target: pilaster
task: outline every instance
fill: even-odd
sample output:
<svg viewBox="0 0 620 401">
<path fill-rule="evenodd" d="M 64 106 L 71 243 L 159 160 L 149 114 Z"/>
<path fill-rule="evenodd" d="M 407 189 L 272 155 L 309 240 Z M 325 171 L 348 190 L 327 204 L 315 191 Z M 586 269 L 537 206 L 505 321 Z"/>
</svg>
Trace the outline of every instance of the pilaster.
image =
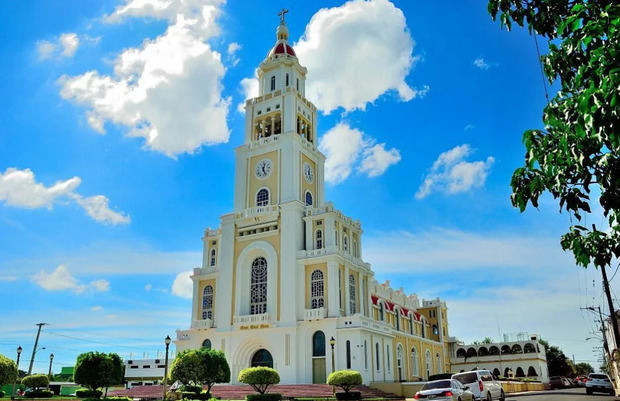
<svg viewBox="0 0 620 401">
<path fill-rule="evenodd" d="M 338 272 L 339 270 L 339 266 L 337 262 L 333 260 L 328 260 L 327 264 L 328 286 L 327 290 L 328 294 L 328 317 L 336 317 L 340 316 L 339 299 L 339 276 Z"/>
</svg>

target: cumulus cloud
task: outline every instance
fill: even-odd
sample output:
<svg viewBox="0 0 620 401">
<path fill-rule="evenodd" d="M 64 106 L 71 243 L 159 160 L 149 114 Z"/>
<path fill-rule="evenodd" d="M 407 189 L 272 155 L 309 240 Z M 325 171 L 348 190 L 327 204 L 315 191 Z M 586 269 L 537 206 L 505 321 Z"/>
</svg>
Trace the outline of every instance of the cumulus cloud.
<svg viewBox="0 0 620 401">
<path fill-rule="evenodd" d="M 325 170 L 325 180 L 330 183 L 336 184 L 346 180 L 354 169 L 371 177 L 380 176 L 391 165 L 400 161 L 400 152 L 394 148 L 386 150 L 385 143 L 376 144 L 374 139 L 357 129 L 352 128 L 346 123 L 341 122 L 328 131 L 319 140 L 319 150 L 326 155 Z"/>
<path fill-rule="evenodd" d="M 484 186 L 489 170 L 494 162 L 494 158 L 490 156 L 484 161 L 476 161 L 470 162 L 463 160 L 474 152 L 468 144 L 463 144 L 440 154 L 438 158 L 434 163 L 419 189 L 415 195 L 416 199 L 423 199 L 434 191 L 439 191 L 449 194 L 453 194 L 467 191 L 472 188 Z"/>
<path fill-rule="evenodd" d="M 407 27 L 405 17 L 402 11 L 387 0 L 352 0 L 338 7 L 324 8 L 315 13 L 306 27 L 304 34 L 294 46 L 301 64 L 307 67 L 312 76 L 307 83 L 305 95 L 327 114 L 340 107 L 346 110 L 364 109 L 367 103 L 372 102 L 387 91 L 394 90 L 402 101 L 408 101 L 421 94 L 418 90 L 410 87 L 405 80 L 417 58 L 413 56 L 414 42 Z M 422 89 L 423 93 L 429 89 Z"/>
<path fill-rule="evenodd" d="M 192 299 L 193 295 L 193 283 L 190 277 L 192 275 L 192 271 L 186 271 L 184 272 L 178 273 L 172 285 L 171 290 L 173 294 L 182 298 L 188 299 Z"/>
<path fill-rule="evenodd" d="M 222 80 L 225 72 L 220 53 L 213 51 L 207 41 L 220 33 L 215 21 L 219 14 L 222 1 L 175 0 L 161 1 L 129 0 L 103 19 L 110 23 L 120 23 L 129 18 L 151 18 L 167 20 L 168 26 L 164 33 L 153 39 L 147 39 L 138 47 L 126 49 L 119 54 L 114 62 L 114 74 L 106 75 L 93 70 L 77 76 L 62 76 L 58 81 L 61 97 L 86 108 L 86 118 L 91 128 L 102 134 L 106 132 L 106 123 L 125 126 L 128 136 L 144 138 L 146 147 L 172 157 L 184 152 L 192 153 L 204 145 L 216 144 L 228 141 L 229 131 L 226 120 L 231 99 L 222 97 Z"/>
<path fill-rule="evenodd" d="M 48 273 L 43 270 L 32 276 L 32 281 L 44 289 L 50 291 L 62 291 L 69 290 L 79 294 L 83 293 L 88 290 L 95 292 L 104 292 L 108 291 L 110 287 L 110 283 L 106 280 L 101 279 L 92 281 L 88 284 L 84 284 L 72 275 L 66 265 L 60 265 L 50 273 Z"/>
<path fill-rule="evenodd" d="M 483 70 L 487 70 L 493 66 L 483 59 L 485 58 L 479 57 L 481 58 L 477 58 L 473 61 L 473 65 Z"/>
<path fill-rule="evenodd" d="M 252 78 L 245 78 L 240 81 L 241 86 L 241 90 L 244 95 L 244 99 L 248 99 L 256 97 L 259 95 L 259 82 L 256 76 Z M 238 104 L 237 108 L 238 112 L 243 113 L 245 112 L 245 101 Z"/>
<path fill-rule="evenodd" d="M 39 60 L 44 60 L 54 58 L 68 58 L 73 57 L 80 44 L 80 39 L 76 33 L 64 33 L 52 41 L 44 40 L 37 41 L 36 48 Z"/>
<path fill-rule="evenodd" d="M 112 225 L 129 223 L 130 219 L 127 215 L 109 209 L 109 199 L 103 195 L 97 195 L 89 197 L 84 197 L 74 191 L 81 183 L 80 177 L 73 177 L 64 181 L 58 181 L 50 187 L 36 181 L 34 173 L 29 169 L 20 170 L 15 168 L 8 168 L 5 172 L 0 174 L 0 200 L 9 206 L 32 209 L 43 208 L 52 209 L 53 205 L 60 200 L 76 202 L 90 217 L 99 222 Z"/>
<path fill-rule="evenodd" d="M 242 47 L 239 43 L 233 42 L 228 45 L 227 50 L 227 57 L 228 61 L 233 67 L 237 65 L 239 63 L 240 59 L 236 54 L 241 48 Z"/>
</svg>

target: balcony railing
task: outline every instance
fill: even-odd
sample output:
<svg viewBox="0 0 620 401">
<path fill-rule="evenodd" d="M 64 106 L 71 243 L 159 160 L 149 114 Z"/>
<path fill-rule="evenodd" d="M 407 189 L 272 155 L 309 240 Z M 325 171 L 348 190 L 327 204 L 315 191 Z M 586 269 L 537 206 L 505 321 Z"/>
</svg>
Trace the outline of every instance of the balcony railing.
<svg viewBox="0 0 620 401">
<path fill-rule="evenodd" d="M 268 313 L 262 313 L 264 314 L 243 315 L 233 316 L 233 323 L 236 325 L 242 325 L 259 324 L 270 323 L 270 317 Z"/>
<path fill-rule="evenodd" d="M 192 323 L 192 328 L 201 329 L 205 329 L 213 327 L 213 321 L 210 319 L 203 319 L 201 320 L 194 320 Z"/>
<path fill-rule="evenodd" d="M 305 314 L 304 319 L 305 321 L 309 321 L 323 319 L 327 316 L 327 313 L 326 308 L 322 307 L 321 308 L 311 309 L 305 309 Z"/>
<path fill-rule="evenodd" d="M 237 213 L 236 216 L 238 218 L 245 218 L 256 217 L 267 214 L 274 214 L 278 212 L 279 205 L 267 205 L 265 206 L 257 206 L 245 209 L 242 211 Z"/>
</svg>

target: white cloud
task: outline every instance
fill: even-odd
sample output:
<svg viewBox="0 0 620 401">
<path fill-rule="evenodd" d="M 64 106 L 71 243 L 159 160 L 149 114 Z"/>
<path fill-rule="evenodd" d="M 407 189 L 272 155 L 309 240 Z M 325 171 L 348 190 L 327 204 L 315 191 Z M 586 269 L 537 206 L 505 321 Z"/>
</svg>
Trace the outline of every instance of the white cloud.
<svg viewBox="0 0 620 401">
<path fill-rule="evenodd" d="M 2 275 L 4 276 L 0 276 L 0 281 L 4 281 L 7 282 L 11 281 L 15 281 L 19 278 L 17 276 L 9 275 Z"/>
<path fill-rule="evenodd" d="M 105 133 L 105 126 L 107 122 L 127 127 L 127 136 L 144 138 L 146 147 L 173 157 L 183 152 L 192 153 L 204 145 L 215 144 L 228 141 L 229 131 L 226 120 L 230 99 L 222 97 L 222 79 L 225 73 L 220 54 L 212 49 L 207 41 L 220 33 L 215 21 L 219 14 L 221 1 L 159 1 L 131 0 L 120 6 L 110 15 L 105 18 L 107 22 L 118 23 L 129 17 L 147 17 L 167 20 L 169 25 L 163 34 L 153 39 L 147 39 L 138 47 L 126 49 L 115 58 L 113 75 L 103 75 L 96 71 L 90 71 L 78 76 L 62 76 L 58 81 L 62 98 L 87 107 L 86 117 L 90 126 L 99 133 Z"/>
<path fill-rule="evenodd" d="M 73 276 L 65 265 L 59 265 L 55 270 L 50 273 L 48 273 L 43 270 L 32 276 L 32 281 L 44 289 L 50 291 L 59 291 L 70 290 L 78 294 L 80 294 L 88 290 L 91 290 L 95 292 L 105 292 L 109 290 L 110 286 L 109 281 L 100 279 L 92 281 L 88 284 L 83 284 Z"/>
<path fill-rule="evenodd" d="M 259 82 L 256 75 L 252 78 L 246 78 L 242 79 L 240 83 L 241 87 L 241 90 L 244 95 L 244 99 L 248 99 L 256 97 L 259 95 Z M 239 103 L 237 107 L 238 112 L 243 113 L 245 112 L 245 100 L 244 102 Z"/>
<path fill-rule="evenodd" d="M 386 150 L 385 143 L 375 144 L 375 140 L 369 137 L 360 130 L 352 128 L 346 123 L 341 122 L 325 133 L 319 140 L 319 150 L 326 155 L 325 170 L 325 180 L 330 183 L 335 184 L 346 180 L 354 169 L 371 177 L 380 176 L 391 165 L 400 161 L 400 152 L 394 148 Z"/>
<path fill-rule="evenodd" d="M 481 56 L 480 58 L 476 58 L 473 62 L 473 65 L 483 70 L 487 70 L 492 67 L 491 66 L 491 65 L 485 61 Z"/>
<path fill-rule="evenodd" d="M 428 86 L 420 91 L 409 86 L 405 80 L 416 60 L 413 54 L 414 42 L 406 25 L 405 17 L 402 11 L 387 0 L 352 0 L 338 7 L 324 8 L 315 13 L 305 30 L 304 34 L 294 46 L 301 64 L 307 67 L 311 75 L 306 85 L 306 96 L 327 114 L 340 107 L 346 110 L 363 109 L 387 91 L 395 90 L 402 101 L 408 101 L 427 92 Z"/>
<path fill-rule="evenodd" d="M 101 306 L 94 306 L 89 309 L 94 312 L 100 311 L 104 308 Z"/>
<path fill-rule="evenodd" d="M 183 271 L 185 272 L 178 273 L 172 285 L 171 290 L 173 294 L 182 298 L 192 299 L 193 293 L 193 283 L 190 277 L 192 275 L 192 271 Z"/>
<path fill-rule="evenodd" d="M 239 63 L 240 59 L 236 54 L 241 48 L 243 46 L 235 42 L 233 42 L 228 45 L 227 50 L 227 56 L 228 61 L 233 67 L 237 65 Z"/>
<path fill-rule="evenodd" d="M 42 40 L 36 42 L 36 49 L 39 60 L 42 60 L 54 58 L 68 58 L 73 57 L 80 44 L 80 39 L 76 33 L 64 33 L 52 41 Z"/>
<path fill-rule="evenodd" d="M 97 195 L 85 198 L 73 191 L 82 183 L 80 177 L 73 177 L 64 181 L 57 181 L 54 185 L 47 187 L 43 184 L 36 182 L 34 173 L 29 169 L 20 170 L 15 168 L 8 168 L 5 172 L 0 174 L 0 202 L 3 201 L 7 205 L 15 207 L 32 209 L 45 207 L 51 209 L 58 200 L 73 200 L 86 211 L 88 215 L 98 222 L 114 225 L 128 223 L 131 219 L 123 214 L 113 211 L 108 206 L 109 202 L 108 198 L 102 195 Z"/>
<path fill-rule="evenodd" d="M 478 161 L 470 162 L 463 160 L 473 152 L 471 148 L 467 143 L 456 147 L 440 154 L 415 195 L 416 199 L 422 199 L 427 196 L 433 191 L 440 191 L 449 194 L 453 194 L 467 191 L 472 188 L 483 186 L 485 182 L 490 168 L 494 162 L 494 158 L 490 156 L 484 161 Z"/>
<path fill-rule="evenodd" d="M 145 288 L 145 291 L 151 291 L 152 287 L 152 284 L 148 283 L 149 284 L 146 284 L 144 288 Z"/>
</svg>

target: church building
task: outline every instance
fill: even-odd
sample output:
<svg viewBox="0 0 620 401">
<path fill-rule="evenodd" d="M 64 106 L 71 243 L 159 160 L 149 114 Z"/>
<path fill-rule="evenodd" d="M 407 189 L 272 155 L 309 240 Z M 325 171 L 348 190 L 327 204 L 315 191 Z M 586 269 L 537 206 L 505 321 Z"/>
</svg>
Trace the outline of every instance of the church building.
<svg viewBox="0 0 620 401">
<path fill-rule="evenodd" d="M 193 301 L 190 329 L 177 331 L 176 351 L 206 347 L 224 351 L 231 369 L 231 380 L 235 384 L 239 370 L 252 366 L 269 366 L 278 370 L 283 384 L 324 383 L 328 374 L 334 370 L 353 369 L 362 373 L 364 383 L 423 380 L 431 375 L 449 371 L 447 305 L 438 299 L 419 301 L 416 295 L 407 295 L 385 283 L 376 282 L 371 266 L 363 260 L 362 228 L 359 221 L 346 216 L 325 200 L 324 177 L 325 156 L 317 149 L 317 109 L 305 96 L 307 69 L 301 65 L 292 46 L 288 42 L 288 31 L 283 12 L 276 33 L 276 42 L 258 68 L 259 96 L 246 101 L 245 140 L 236 150 L 236 167 L 233 211 L 222 216 L 220 228 L 204 231 L 202 266 L 193 270 Z"/>
</svg>

